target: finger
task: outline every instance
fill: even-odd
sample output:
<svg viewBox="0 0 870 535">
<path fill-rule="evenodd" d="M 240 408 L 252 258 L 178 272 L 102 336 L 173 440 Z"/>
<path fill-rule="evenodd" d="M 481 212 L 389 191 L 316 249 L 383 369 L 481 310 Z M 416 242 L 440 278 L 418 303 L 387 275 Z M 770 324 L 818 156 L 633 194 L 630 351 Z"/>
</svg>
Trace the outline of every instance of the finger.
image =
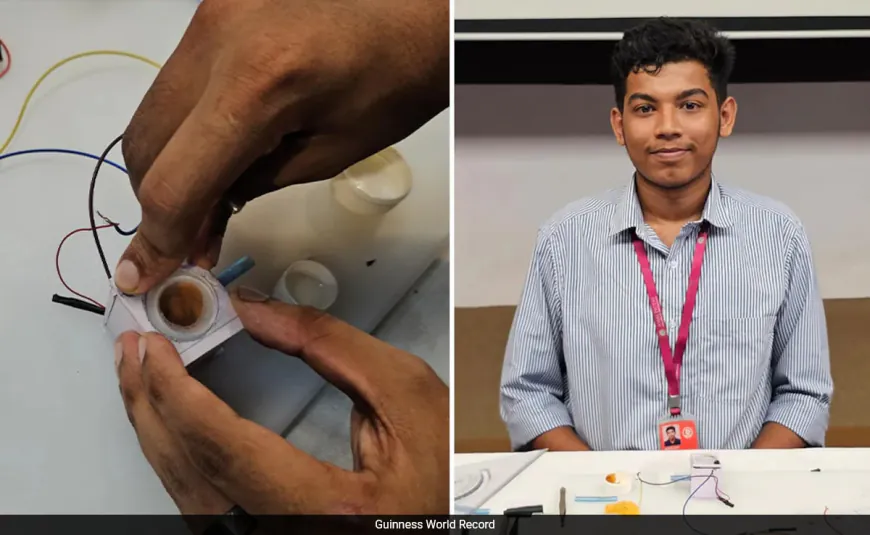
<svg viewBox="0 0 870 535">
<path fill-rule="evenodd" d="M 382 416 L 389 415 L 386 421 L 401 418 L 408 413 L 406 405 L 409 399 L 425 396 L 436 387 L 439 397 L 446 386 L 422 359 L 393 347 L 346 323 L 313 308 L 291 306 L 272 300 L 261 302 L 244 301 L 246 291 L 240 289 L 233 293 L 233 305 L 246 330 L 259 342 L 269 347 L 304 360 L 315 371 L 350 397 L 357 403 L 371 408 Z"/>
<path fill-rule="evenodd" d="M 287 186 L 331 179 L 352 165 L 385 147 L 378 144 L 370 144 L 367 138 L 365 144 L 358 141 L 347 141 L 336 135 L 314 135 L 292 134 L 284 137 L 277 148 L 255 161 L 241 176 L 231 189 L 235 195 L 247 200 Z"/>
<path fill-rule="evenodd" d="M 147 171 L 199 100 L 208 81 L 209 70 L 201 67 L 209 62 L 208 56 L 214 52 L 201 45 L 202 39 L 195 35 L 196 30 L 189 27 L 178 46 L 160 70 L 133 115 L 124 133 L 122 144 L 122 151 L 134 192 L 138 192 L 139 187 Z"/>
<path fill-rule="evenodd" d="M 212 210 L 195 240 L 188 258 L 189 262 L 210 271 L 218 262 L 223 241 L 231 214 L 231 210 L 228 204 L 221 202 Z"/>
<path fill-rule="evenodd" d="M 193 243 L 209 214 L 232 182 L 253 160 L 254 148 L 261 137 L 251 126 L 260 120 L 256 107 L 247 102 L 247 96 L 222 96 L 220 102 L 207 92 L 215 90 L 210 88 L 176 132 L 148 170 L 138 190 L 138 197 L 142 210 L 142 219 L 136 235 L 122 256 L 116 271 L 115 281 L 120 290 L 130 294 L 143 294 L 175 270 L 190 253 Z"/>
<path fill-rule="evenodd" d="M 404 125 L 392 123 L 374 111 L 362 112 L 349 117 L 343 109 L 341 114 L 328 117 L 329 111 L 318 110 L 315 105 L 318 129 L 286 134 L 275 149 L 258 160 L 244 173 L 235 186 L 245 190 L 241 196 L 249 199 L 286 186 L 330 179 L 354 164 L 401 141 L 430 118 L 424 106 L 416 110 L 420 114 L 417 118 L 405 113 L 402 118 Z M 296 117 L 305 117 L 306 110 L 296 110 Z M 304 104 L 298 103 L 298 107 L 304 108 Z"/>
<path fill-rule="evenodd" d="M 146 344 L 143 363 L 143 383 L 149 399 L 169 431 L 201 474 L 233 501 L 251 513 L 273 514 L 282 513 L 335 513 L 345 509 L 352 509 L 364 500 L 367 494 L 364 489 L 372 474 L 353 474 L 321 462 L 295 448 L 281 437 L 258 425 L 242 418 L 204 386 L 189 375 L 170 342 L 157 334 L 145 334 Z"/>
<path fill-rule="evenodd" d="M 116 349 L 119 353 L 118 371 L 121 394 L 130 421 L 136 433 L 141 449 L 169 495 L 183 514 L 222 514 L 230 509 L 233 504 L 204 479 L 188 460 L 182 450 L 174 441 L 150 403 L 144 390 L 139 359 L 139 335 L 131 332 L 123 335 L 118 339 Z"/>
</svg>

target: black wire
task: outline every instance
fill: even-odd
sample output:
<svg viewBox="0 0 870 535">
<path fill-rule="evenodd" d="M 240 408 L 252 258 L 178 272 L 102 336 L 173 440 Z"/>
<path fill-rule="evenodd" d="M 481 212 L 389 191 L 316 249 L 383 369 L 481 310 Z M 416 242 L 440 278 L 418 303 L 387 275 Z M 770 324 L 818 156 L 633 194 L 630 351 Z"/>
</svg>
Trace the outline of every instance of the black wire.
<svg viewBox="0 0 870 535">
<path fill-rule="evenodd" d="M 717 499 L 728 507 L 734 507 L 733 503 L 722 496 L 723 492 L 718 489 L 719 478 L 712 473 L 707 476 L 694 476 L 690 475 L 664 482 L 659 483 L 646 481 L 640 477 L 640 472 L 636 473 L 636 478 L 642 485 L 659 486 L 665 486 L 684 481 L 689 481 L 694 478 L 699 478 L 704 477 L 706 478 L 689 496 L 683 505 L 681 518 L 688 528 L 700 535 L 708 535 L 693 526 L 688 520 L 686 513 L 686 508 L 694 495 L 698 492 L 702 486 L 709 482 L 711 479 L 715 481 Z"/>
<path fill-rule="evenodd" d="M 114 230 L 119 234 L 123 236 L 130 236 L 134 235 L 137 231 L 139 227 L 135 227 L 128 231 L 122 230 L 118 224 L 114 224 L 116 225 L 113 225 Z"/>
<path fill-rule="evenodd" d="M 824 514 L 823 515 L 823 519 L 827 526 L 838 535 L 844 535 L 842 531 L 838 529 L 831 523 L 826 510 Z"/>
<path fill-rule="evenodd" d="M 691 530 L 700 535 L 707 535 L 706 533 L 696 528 L 689 522 L 686 511 L 688 505 L 694 495 L 706 484 L 712 479 L 716 479 L 716 485 L 718 485 L 718 479 L 713 474 L 712 469 L 710 475 L 705 478 L 690 494 L 684 503 L 682 508 L 682 512 L 681 516 L 684 523 Z M 703 477 L 702 475 L 697 477 Z"/>
<path fill-rule="evenodd" d="M 92 177 L 89 190 L 88 204 L 89 212 L 89 220 L 96 246 L 98 252 L 107 277 L 110 279 L 113 277 L 101 245 L 96 227 L 94 208 L 94 197 L 96 181 L 98 174 L 103 163 L 111 151 L 122 139 L 123 135 L 116 138 L 104 151 L 99 158 L 96 164 Z"/>
<path fill-rule="evenodd" d="M 77 309 L 94 313 L 100 315 L 104 315 L 106 309 L 80 299 L 61 296 L 55 293 L 52 297 L 53 302 L 65 305 Z"/>
</svg>

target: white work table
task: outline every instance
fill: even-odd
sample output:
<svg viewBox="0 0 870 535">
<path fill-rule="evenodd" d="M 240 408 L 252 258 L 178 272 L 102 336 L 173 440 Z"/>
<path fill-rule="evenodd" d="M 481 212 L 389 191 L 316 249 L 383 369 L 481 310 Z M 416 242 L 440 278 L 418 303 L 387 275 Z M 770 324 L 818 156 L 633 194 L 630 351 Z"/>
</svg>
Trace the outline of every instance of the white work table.
<svg viewBox="0 0 870 535">
<path fill-rule="evenodd" d="M 176 508 L 145 459 L 125 414 L 112 361 L 112 341 L 97 315 L 51 303 L 52 293 L 68 295 L 55 274 L 55 251 L 63 235 L 87 224 L 87 194 L 94 161 L 69 155 L 37 154 L 0 160 L 0 257 L 2 261 L 0 326 L 0 514 L 173 514 Z M 341 292 L 330 313 L 428 361 L 444 381 L 449 381 L 449 263 L 440 254 L 449 236 L 449 113 L 444 113 L 397 146 L 413 170 L 413 188 L 409 196 L 382 218 L 361 224 L 331 204 L 328 182 L 299 186 L 253 201 L 232 221 L 224 244 L 225 264 L 243 255 L 251 255 L 258 265 L 239 282 L 267 292 L 290 262 L 311 257 L 331 267 Z M 199 3 L 195 0 L 5 0 L 0 3 L 0 38 L 9 46 L 13 60 L 10 72 L 0 79 L 0 144 L 4 141 L 31 86 L 53 63 L 83 51 L 115 49 L 140 54 L 163 64 L 174 48 Z M 243 333 L 223 346 L 226 351 L 194 374 L 241 415 L 279 433 L 318 458 L 350 468 L 350 400 L 328 386 L 303 413 L 305 405 L 324 383 L 299 360 L 257 346 Z M 7 152 L 52 147 L 98 153 L 123 131 L 158 69 L 121 56 L 78 58 L 49 75 L 35 93 L 18 132 Z M 67 281 L 75 289 L 105 303 L 108 285 L 90 235 L 84 232 L 67 240 L 59 263 Z M 127 229 L 139 222 L 140 210 L 126 175 L 105 165 L 96 186 L 95 207 Z M 109 266 L 114 266 L 129 240 L 107 229 L 101 235 Z M 118 148 L 109 157 L 123 165 Z"/>
<path fill-rule="evenodd" d="M 686 504 L 690 491 L 688 480 L 661 486 L 643 485 L 635 480 L 631 491 L 618 499 L 638 503 L 642 515 L 682 515 L 684 506 L 686 515 L 822 515 L 827 507 L 830 515 L 870 514 L 870 448 L 819 448 L 786 450 L 732 450 L 713 452 L 721 462 L 720 489 L 729 496 L 735 507 L 730 508 L 718 501 L 693 498 Z M 605 503 L 579 503 L 574 501 L 575 496 L 603 495 L 603 480 L 607 474 L 621 472 L 655 483 L 668 482 L 672 476 L 689 474 L 691 451 L 634 452 L 552 452 L 544 453 L 485 503 L 480 511 L 495 515 L 509 508 L 542 505 L 545 514 L 559 514 L 559 489 L 565 486 L 567 514 L 604 514 Z M 456 467 L 509 455 L 523 455 L 514 453 L 462 454 L 454 456 Z"/>
</svg>

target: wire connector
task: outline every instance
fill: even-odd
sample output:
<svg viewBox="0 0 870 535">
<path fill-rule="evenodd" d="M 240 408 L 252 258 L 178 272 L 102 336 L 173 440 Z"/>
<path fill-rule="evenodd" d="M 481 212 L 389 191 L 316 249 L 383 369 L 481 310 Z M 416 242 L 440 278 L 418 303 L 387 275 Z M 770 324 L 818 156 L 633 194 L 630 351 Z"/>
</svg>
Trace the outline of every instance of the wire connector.
<svg viewBox="0 0 870 535">
<path fill-rule="evenodd" d="M 104 215 L 98 210 L 96 212 L 99 217 L 107 224 L 114 226 L 116 226 L 119 224 Z"/>
</svg>

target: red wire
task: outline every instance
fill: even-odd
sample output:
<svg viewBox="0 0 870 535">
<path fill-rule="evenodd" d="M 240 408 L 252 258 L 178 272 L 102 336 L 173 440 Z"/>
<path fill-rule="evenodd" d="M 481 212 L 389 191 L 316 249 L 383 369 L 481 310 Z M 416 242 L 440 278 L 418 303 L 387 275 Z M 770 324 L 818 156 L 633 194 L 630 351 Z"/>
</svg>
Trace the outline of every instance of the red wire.
<svg viewBox="0 0 870 535">
<path fill-rule="evenodd" d="M 0 46 L 4 53 L 4 60 L 3 60 L 6 64 L 4 68 L 0 72 L 0 78 L 1 78 L 8 73 L 11 67 L 12 60 L 11 59 L 11 55 L 8 48 L 4 42 L 0 39 Z"/>
<path fill-rule="evenodd" d="M 82 232 L 89 232 L 93 229 L 89 228 L 80 228 L 70 232 L 63 238 L 58 246 L 56 254 L 56 268 L 57 274 L 61 282 L 66 289 L 73 294 L 94 304 L 105 309 L 105 306 L 90 297 L 77 292 L 74 290 L 65 282 L 60 269 L 59 261 L 61 250 L 67 239 L 76 234 Z M 113 224 L 105 224 L 96 227 L 97 230 L 113 227 Z"/>
</svg>

